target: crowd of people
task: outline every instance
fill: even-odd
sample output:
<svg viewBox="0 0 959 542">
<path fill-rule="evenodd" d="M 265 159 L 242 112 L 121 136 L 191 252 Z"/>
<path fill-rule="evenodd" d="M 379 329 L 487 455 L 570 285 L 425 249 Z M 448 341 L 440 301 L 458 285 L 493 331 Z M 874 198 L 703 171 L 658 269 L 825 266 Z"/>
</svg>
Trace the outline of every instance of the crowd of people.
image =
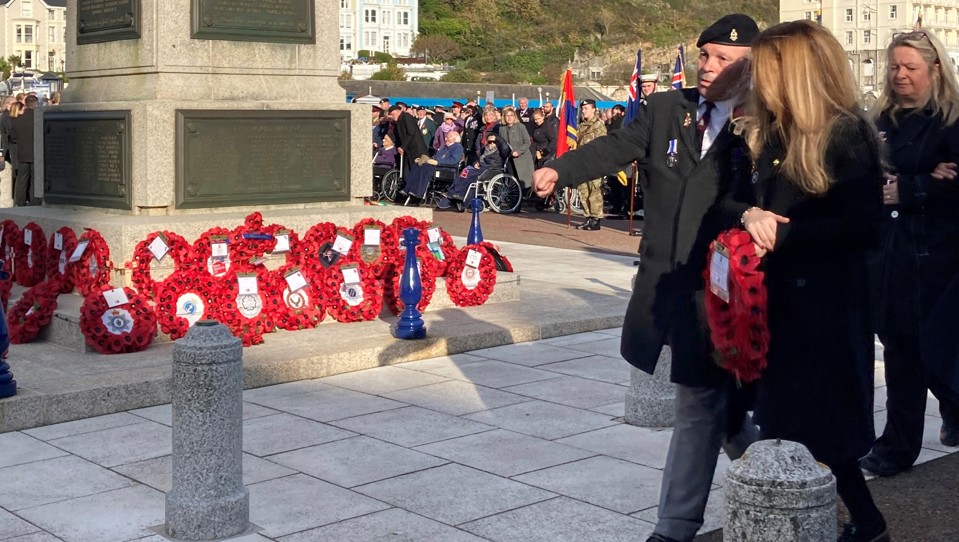
<svg viewBox="0 0 959 542">
<path fill-rule="evenodd" d="M 41 199 L 36 197 L 33 192 L 34 134 L 34 110 L 39 107 L 60 105 L 60 92 L 55 92 L 49 97 L 45 96 L 41 97 L 34 92 L 28 92 L 4 97 L 0 103 L 0 170 L 0 207 L 40 205 Z"/>
<path fill-rule="evenodd" d="M 928 390 L 938 397 L 942 416 L 941 443 L 959 447 L 959 341 L 954 340 L 959 284 L 959 86 L 945 49 L 933 33 L 922 29 L 895 35 L 887 48 L 888 68 L 878 105 L 866 112 L 843 48 L 830 32 L 812 21 L 786 22 L 762 31 L 746 14 L 724 16 L 701 33 L 698 43 L 697 87 L 651 95 L 635 121 L 544 165 L 532 175 L 537 194 L 590 184 L 636 161 L 641 165 L 645 223 L 639 271 L 624 323 L 621 353 L 634 366 L 652 374 L 664 344 L 672 350 L 671 380 L 677 385 L 674 428 L 663 477 L 657 524 L 648 542 L 689 542 L 700 529 L 720 447 L 734 460 L 758 437 L 798 441 L 831 470 L 851 519 L 837 539 L 842 542 L 891 541 L 889 529 L 866 484 L 863 470 L 885 477 L 909 470 L 920 452 Z M 750 235 L 766 284 L 767 365 L 755 385 L 745 385 L 715 363 L 703 305 L 710 242 L 725 230 L 739 227 Z M 874 337 L 878 334 L 884 349 L 887 421 L 878 440 L 874 425 Z"/>
<path fill-rule="evenodd" d="M 373 162 L 381 170 L 402 165 L 404 172 L 403 203 L 416 205 L 423 201 L 436 166 L 454 169 L 458 174 L 438 202 L 439 208 L 465 209 L 464 202 L 473 196 L 470 186 L 487 170 L 501 170 L 510 164 L 528 199 L 534 199 L 539 209 L 546 207 L 551 198 L 537 198 L 530 190 L 533 172 L 556 158 L 559 120 L 552 103 L 545 100 L 540 108 L 531 108 L 527 98 L 520 97 L 516 106 L 496 107 L 491 103 L 480 107 L 476 101 L 453 101 L 449 107 L 438 105 L 431 110 L 421 105 L 398 102 L 394 104 L 387 97 L 372 107 Z M 600 222 L 606 215 L 621 216 L 631 209 L 630 196 L 635 188 L 631 178 L 615 175 L 591 180 L 578 187 L 586 221 L 576 227 L 588 231 L 600 230 Z M 622 128 L 626 108 L 620 104 L 604 111 L 597 109 L 595 100 L 587 99 L 579 102 L 578 141 L 582 144 Z M 655 75 L 643 76 L 643 97 L 656 91 Z M 447 136 L 451 133 L 459 134 L 458 140 L 452 141 Z M 455 151 L 443 152 L 453 146 Z"/>
</svg>

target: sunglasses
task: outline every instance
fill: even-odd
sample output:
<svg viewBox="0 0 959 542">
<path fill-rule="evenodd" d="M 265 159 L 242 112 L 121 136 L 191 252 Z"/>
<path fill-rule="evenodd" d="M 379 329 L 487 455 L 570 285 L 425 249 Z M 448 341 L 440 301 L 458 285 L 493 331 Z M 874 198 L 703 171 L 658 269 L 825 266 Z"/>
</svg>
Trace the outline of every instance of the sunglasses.
<svg viewBox="0 0 959 542">
<path fill-rule="evenodd" d="M 923 30 L 916 30 L 918 31 L 902 32 L 893 34 L 892 38 L 895 40 L 899 39 L 913 41 L 918 41 L 924 39 L 929 41 L 929 36 L 927 32 Z"/>
</svg>

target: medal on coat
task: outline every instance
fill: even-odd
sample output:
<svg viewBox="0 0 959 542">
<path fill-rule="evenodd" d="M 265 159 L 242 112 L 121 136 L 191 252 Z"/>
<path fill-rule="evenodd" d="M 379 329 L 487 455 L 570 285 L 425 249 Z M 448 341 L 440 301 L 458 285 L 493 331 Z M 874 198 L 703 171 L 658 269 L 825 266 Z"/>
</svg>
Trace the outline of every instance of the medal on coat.
<svg viewBox="0 0 959 542">
<path fill-rule="evenodd" d="M 686 128 L 691 127 L 692 121 L 691 115 L 688 111 L 685 115 L 683 122 L 683 127 Z"/>
<path fill-rule="evenodd" d="M 667 167 L 671 168 L 675 166 L 676 162 L 677 152 L 677 139 L 670 139 L 668 146 L 666 162 Z"/>
</svg>

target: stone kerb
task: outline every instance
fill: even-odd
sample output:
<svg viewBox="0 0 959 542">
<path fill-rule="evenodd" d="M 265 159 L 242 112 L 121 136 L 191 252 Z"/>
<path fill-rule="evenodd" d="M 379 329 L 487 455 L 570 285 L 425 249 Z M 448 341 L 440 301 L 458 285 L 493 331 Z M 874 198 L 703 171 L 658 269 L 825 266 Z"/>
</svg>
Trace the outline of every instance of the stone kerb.
<svg viewBox="0 0 959 542">
<path fill-rule="evenodd" d="M 818 542 L 835 539 L 837 520 L 835 478 L 827 467 L 817 462 L 803 445 L 791 441 L 766 440 L 753 443 L 739 460 L 734 461 L 727 471 L 725 483 L 725 524 L 723 533 L 726 540 L 748 540 L 752 542 Z"/>
</svg>

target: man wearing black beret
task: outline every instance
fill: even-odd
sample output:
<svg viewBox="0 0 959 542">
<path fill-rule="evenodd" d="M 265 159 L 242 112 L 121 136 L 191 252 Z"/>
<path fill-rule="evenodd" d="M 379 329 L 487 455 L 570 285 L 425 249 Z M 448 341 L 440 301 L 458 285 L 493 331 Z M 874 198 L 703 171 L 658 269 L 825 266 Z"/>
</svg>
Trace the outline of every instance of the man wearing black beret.
<svg viewBox="0 0 959 542">
<path fill-rule="evenodd" d="M 731 458 L 739 457 L 756 437 L 756 429 L 746 415 L 731 375 L 715 365 L 703 311 L 703 272 L 707 264 L 708 244 L 728 225 L 719 223 L 717 209 L 736 179 L 749 178 L 750 166 L 744 143 L 728 126 L 734 108 L 739 105 L 748 85 L 750 45 L 759 32 L 756 23 L 746 15 L 736 14 L 722 17 L 702 33 L 698 42 L 697 87 L 650 95 L 634 123 L 580 147 L 536 171 L 532 180 L 538 195 L 613 173 L 637 161 L 642 169 L 645 219 L 639 271 L 623 324 L 621 354 L 632 365 L 652 375 L 663 345 L 671 346 L 671 379 L 676 385 L 674 427 L 663 476 L 657 524 L 648 542 L 690 542 L 703 524 L 704 510 L 721 446 Z"/>
</svg>

